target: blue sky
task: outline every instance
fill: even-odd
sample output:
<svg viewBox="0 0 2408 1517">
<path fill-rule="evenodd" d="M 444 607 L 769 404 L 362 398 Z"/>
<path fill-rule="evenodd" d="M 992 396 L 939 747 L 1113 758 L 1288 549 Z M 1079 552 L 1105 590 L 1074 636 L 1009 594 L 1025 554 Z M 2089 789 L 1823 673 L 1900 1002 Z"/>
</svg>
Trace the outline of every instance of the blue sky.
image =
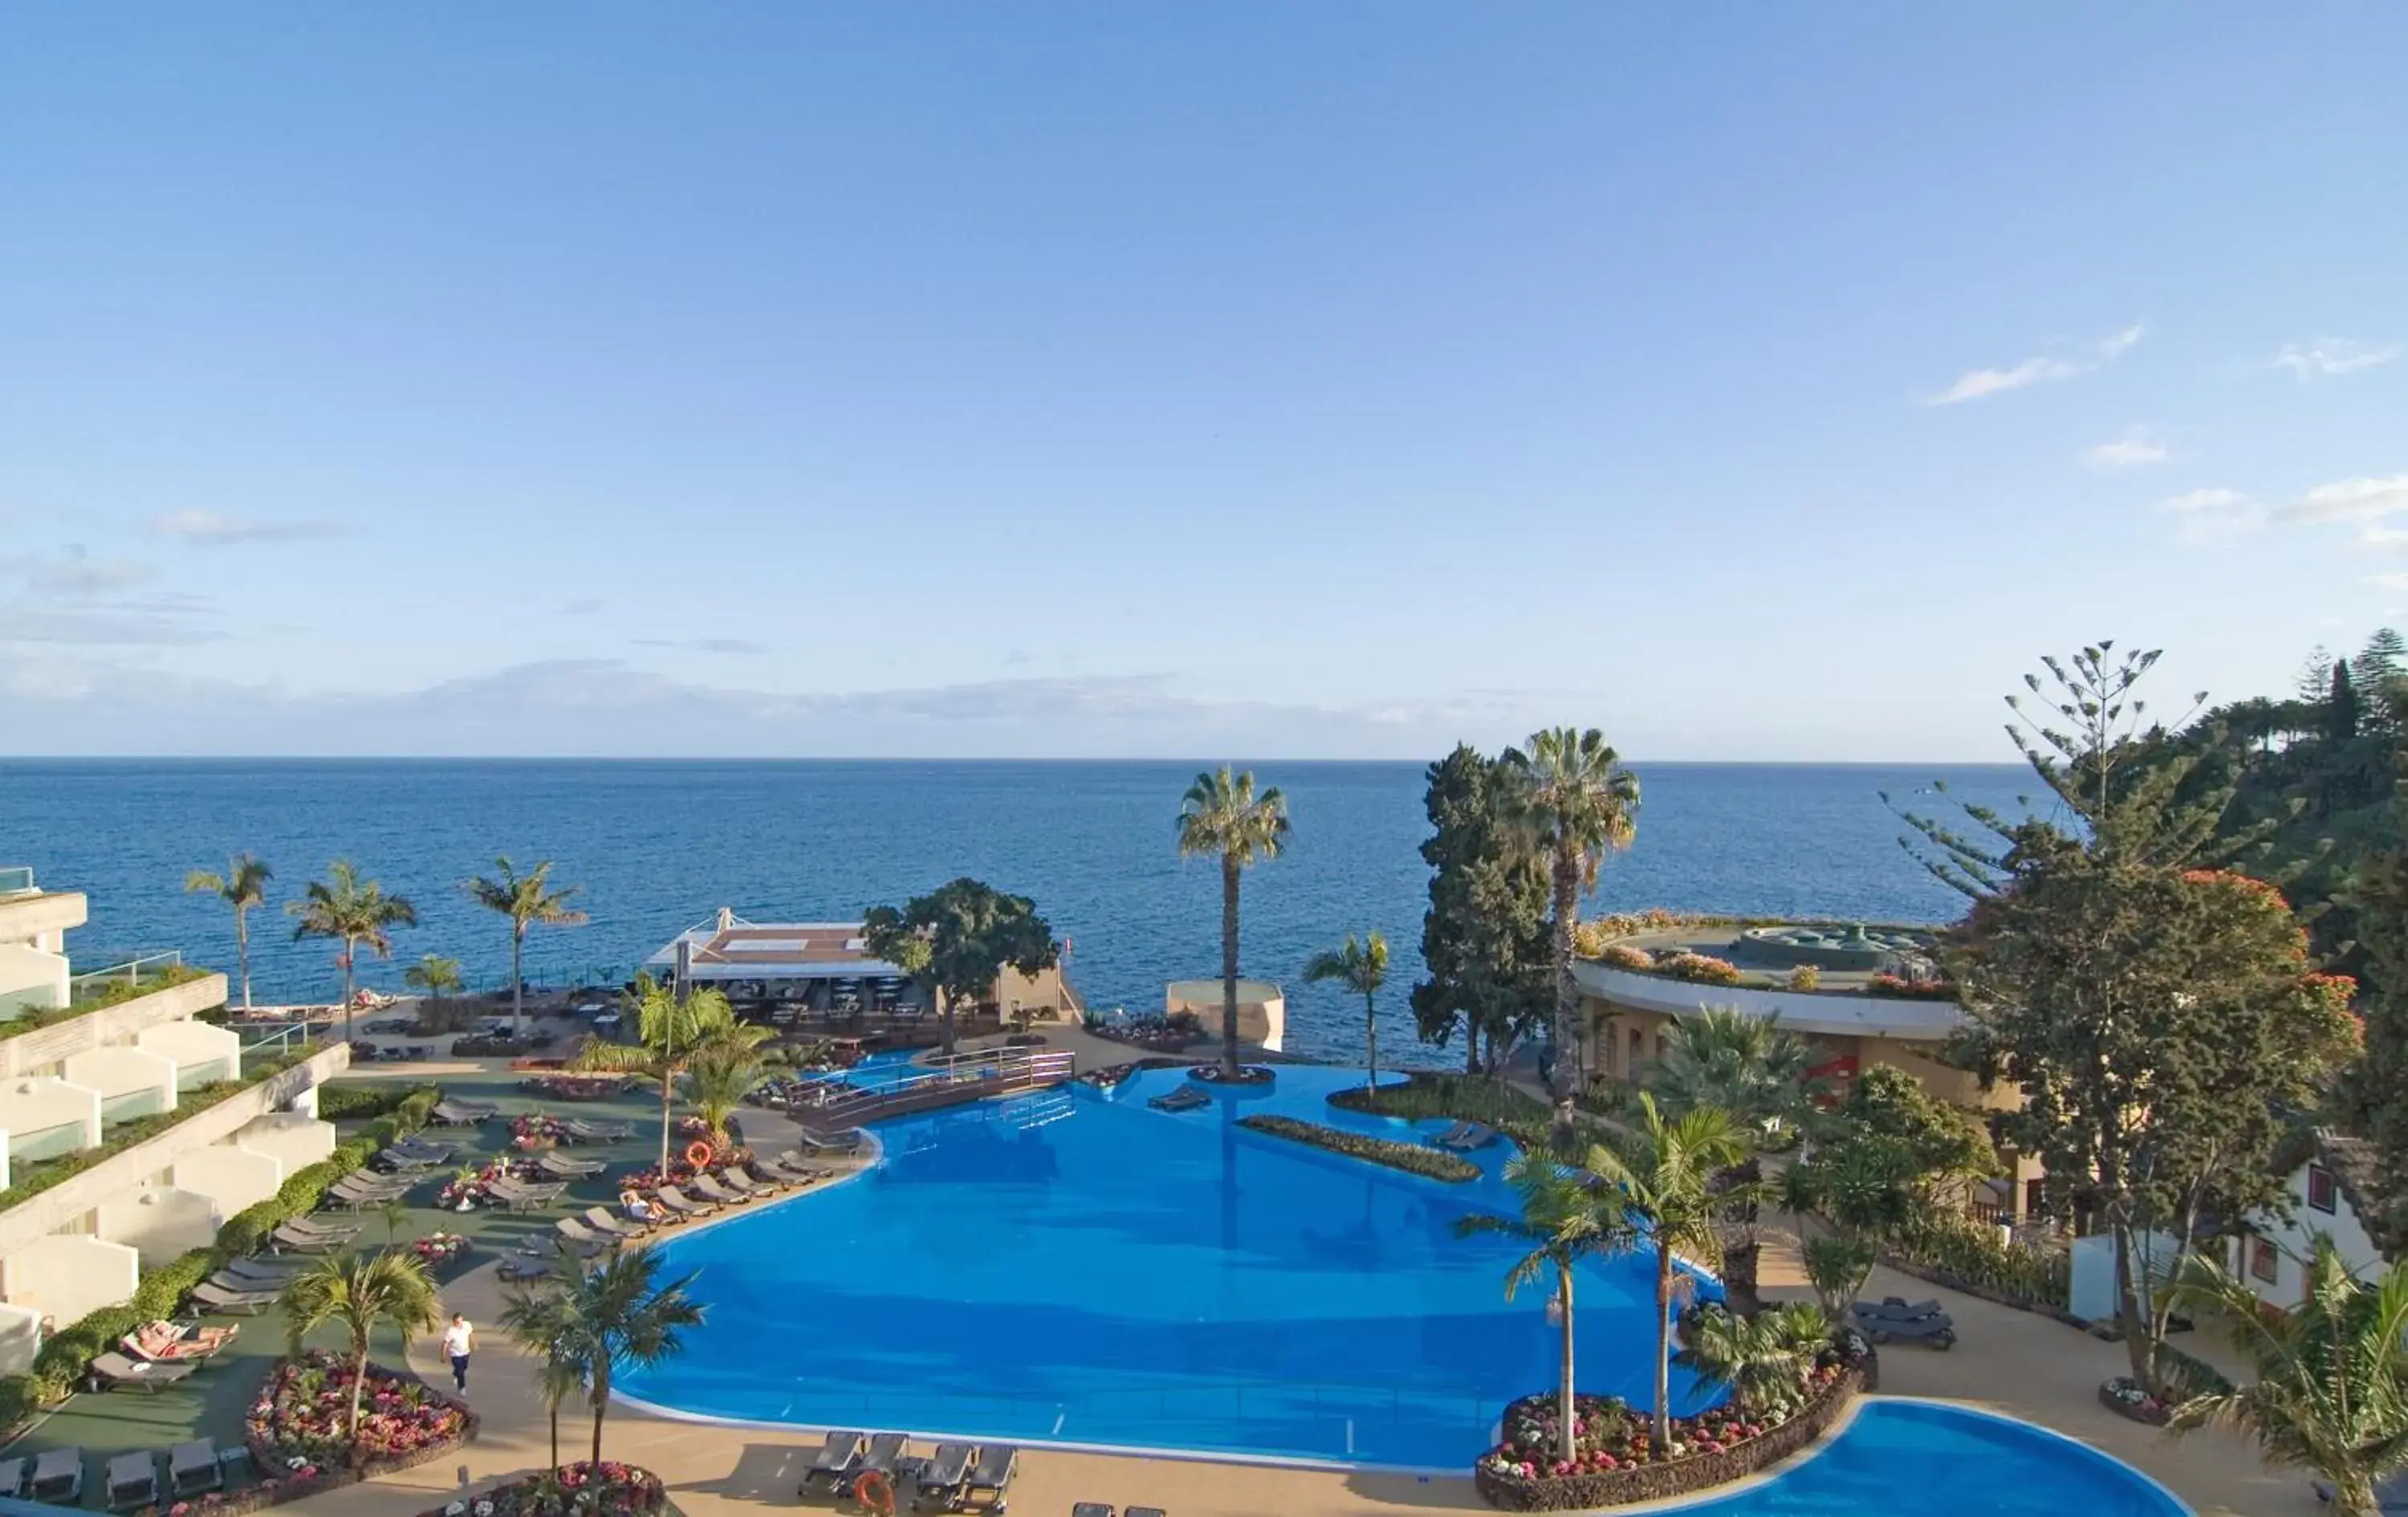
<svg viewBox="0 0 2408 1517">
<path fill-rule="evenodd" d="M 2408 194 L 2407 12 L 2394 6 L 1676 7 L 1378 4 L 352 7 L 0 8 L 0 751 L 1422 755 L 1561 721 L 1599 725 L 1638 758 L 2007 759 L 1997 699 L 2041 653 L 2103 635 L 2167 648 L 2162 695 L 2283 688 L 2313 643 L 2349 648 L 2408 606 Z"/>
</svg>

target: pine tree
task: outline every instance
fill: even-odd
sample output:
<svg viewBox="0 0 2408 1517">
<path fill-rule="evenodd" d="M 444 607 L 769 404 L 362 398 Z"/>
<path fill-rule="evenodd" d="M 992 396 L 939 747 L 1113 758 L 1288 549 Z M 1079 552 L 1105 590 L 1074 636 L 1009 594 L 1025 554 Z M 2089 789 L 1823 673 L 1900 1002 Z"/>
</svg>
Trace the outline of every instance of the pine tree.
<svg viewBox="0 0 2408 1517">
<path fill-rule="evenodd" d="M 2330 740 L 2339 743 L 2348 742 L 2358 735 L 2360 719 L 2359 702 L 2349 664 L 2335 660 L 2331 666 L 2329 696 L 2325 702 L 2326 715 L 2325 736 Z"/>
<path fill-rule="evenodd" d="M 2295 680 L 2295 697 L 2304 704 L 2321 704 L 2326 698 L 2330 682 L 2332 667 L 2337 662 L 2324 646 L 2320 644 L 2313 648 L 2304 661 Z"/>
<path fill-rule="evenodd" d="M 2352 664 L 2352 678 L 2362 694 L 2372 695 L 2381 692 L 2408 673 L 2408 640 L 2395 630 L 2386 627 L 2375 631 Z"/>
</svg>

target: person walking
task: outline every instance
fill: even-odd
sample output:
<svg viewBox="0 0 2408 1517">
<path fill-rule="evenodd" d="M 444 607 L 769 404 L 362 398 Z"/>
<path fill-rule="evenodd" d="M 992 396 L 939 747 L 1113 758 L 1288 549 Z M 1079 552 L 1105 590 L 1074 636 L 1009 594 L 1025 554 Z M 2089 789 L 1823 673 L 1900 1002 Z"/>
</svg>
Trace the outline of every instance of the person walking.
<svg viewBox="0 0 2408 1517">
<path fill-rule="evenodd" d="M 473 1327 L 464 1314 L 455 1312 L 442 1337 L 442 1348 L 451 1364 L 457 1390 L 465 1395 L 469 1363 L 473 1343 Z"/>
</svg>

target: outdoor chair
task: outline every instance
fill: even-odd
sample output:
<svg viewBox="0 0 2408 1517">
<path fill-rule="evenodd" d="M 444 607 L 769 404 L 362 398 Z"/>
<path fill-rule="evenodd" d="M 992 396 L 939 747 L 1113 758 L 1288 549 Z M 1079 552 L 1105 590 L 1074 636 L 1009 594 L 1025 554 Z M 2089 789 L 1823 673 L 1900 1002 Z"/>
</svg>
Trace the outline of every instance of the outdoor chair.
<svg viewBox="0 0 2408 1517">
<path fill-rule="evenodd" d="M 451 1099 L 439 1102 L 429 1113 L 429 1120 L 438 1125 L 473 1125 L 490 1119 L 497 1114 L 495 1110 L 474 1109 Z"/>
<path fill-rule="evenodd" d="M 602 1173 L 608 1166 L 606 1161 L 572 1159 L 553 1152 L 547 1151 L 537 1159 L 538 1167 L 565 1181 L 590 1178 Z"/>
<path fill-rule="evenodd" d="M 720 1172 L 718 1179 L 721 1185 L 744 1199 L 758 1199 L 777 1194 L 779 1189 L 755 1179 L 739 1166 L 732 1164 Z"/>
<path fill-rule="evenodd" d="M 564 1243 L 583 1256 L 589 1256 L 616 1246 L 616 1238 L 601 1237 L 590 1230 L 576 1218 L 563 1217 L 556 1220 L 553 1227 Z"/>
<path fill-rule="evenodd" d="M 1945 1314 L 1942 1303 L 1936 1298 L 1910 1304 L 1901 1297 L 1890 1296 L 1878 1303 L 1860 1301 L 1855 1303 L 1855 1310 L 1860 1316 L 1879 1318 L 1893 1321 L 1909 1321 Z"/>
<path fill-rule="evenodd" d="M 854 1479 L 875 1473 L 891 1479 L 905 1452 L 909 1436 L 898 1433 L 879 1433 L 871 1436 L 867 1449 L 852 1473 Z"/>
<path fill-rule="evenodd" d="M 1000 1514 L 1006 1510 L 1009 1487 L 1016 1473 L 1018 1446 L 1003 1444 L 983 1446 L 973 1469 L 962 1485 L 952 1508 L 957 1511 L 980 1505 L 989 1511 Z"/>
<path fill-rule="evenodd" d="M 1110 1503 L 1078 1502 L 1073 1505 L 1071 1517 L 1116 1517 L 1115 1508 Z"/>
<path fill-rule="evenodd" d="M 587 1209 L 584 1215 L 585 1224 L 595 1234 L 606 1238 L 623 1240 L 636 1239 L 644 1237 L 648 1229 L 640 1224 L 622 1220 L 611 1214 L 607 1208 L 597 1205 Z"/>
<path fill-rule="evenodd" d="M 27 1495 L 30 1500 L 71 1507 L 81 1505 L 84 1479 L 85 1453 L 80 1446 L 47 1451 L 36 1456 Z"/>
<path fill-rule="evenodd" d="M 653 1194 L 656 1199 L 674 1212 L 685 1217 L 700 1217 L 709 1215 L 719 1209 L 718 1204 L 698 1202 L 688 1197 L 675 1186 L 664 1185 L 657 1188 Z"/>
<path fill-rule="evenodd" d="M 829 1431 L 823 1447 L 802 1477 L 797 1495 L 808 1496 L 815 1481 L 832 1490 L 853 1473 L 867 1447 L 867 1435 L 857 1430 Z"/>
<path fill-rule="evenodd" d="M 296 1225 L 297 1220 L 279 1226 L 270 1236 L 270 1242 L 280 1251 L 285 1250 L 300 1252 L 330 1252 L 344 1249 L 356 1240 L 357 1232 L 331 1233 L 312 1231 Z"/>
<path fill-rule="evenodd" d="M 192 1366 L 161 1364 L 135 1360 L 112 1350 L 95 1356 L 88 1366 L 89 1382 L 94 1390 L 108 1390 L 131 1386 L 152 1392 L 189 1378 L 195 1371 Z"/>
<path fill-rule="evenodd" d="M 206 1438 L 177 1444 L 170 1450 L 168 1457 L 170 1496 L 179 1498 L 220 1488 L 223 1483 L 222 1468 L 215 1444 Z"/>
<path fill-rule="evenodd" d="M 1875 1345 L 1885 1345 L 1893 1341 L 1920 1342 L 1942 1351 L 1951 1348 L 1956 1339 L 1952 1319 L 1942 1313 L 1912 1319 L 1892 1319 L 1858 1316 L 1858 1325 Z"/>
<path fill-rule="evenodd" d="M 303 1267 L 299 1261 L 276 1257 L 244 1256 L 228 1261 L 218 1273 L 247 1281 L 242 1289 L 280 1288 Z"/>
<path fill-rule="evenodd" d="M 1497 1136 L 1494 1131 L 1477 1123 L 1466 1122 L 1461 1124 L 1462 1132 L 1452 1138 L 1442 1136 L 1439 1141 L 1440 1146 L 1453 1152 L 1472 1152 L 1484 1147 L 1495 1140 Z"/>
<path fill-rule="evenodd" d="M 526 1282 L 547 1279 L 552 1274 L 552 1267 L 540 1259 L 514 1258 L 504 1260 L 497 1269 L 497 1278 L 508 1282 Z"/>
<path fill-rule="evenodd" d="M 278 1302 L 281 1293 L 278 1290 L 237 1290 L 225 1288 L 213 1281 L 204 1282 L 192 1290 L 188 1298 L 199 1308 L 211 1311 L 255 1315 Z"/>
<path fill-rule="evenodd" d="M 502 1201 L 506 1209 L 513 1211 L 537 1209 L 558 1201 L 566 1189 L 561 1184 L 525 1185 L 505 1177 L 487 1181 L 484 1188 L 487 1195 Z"/>
<path fill-rule="evenodd" d="M 623 1140 L 631 1136 L 632 1130 L 623 1123 L 592 1121 L 573 1117 L 566 1120 L 563 1124 L 565 1131 L 580 1141 L 607 1142 Z"/>
<path fill-rule="evenodd" d="M 798 1128 L 796 1134 L 799 1141 L 809 1148 L 827 1152 L 850 1154 L 861 1147 L 862 1136 L 857 1129 L 852 1129 L 832 1138 L 822 1138 L 804 1129 Z"/>
<path fill-rule="evenodd" d="M 724 1184 L 711 1173 L 702 1172 L 696 1174 L 691 1183 L 695 1192 L 704 1199 L 724 1206 L 747 1203 L 753 1198 L 751 1195 L 738 1192 Z"/>
<path fill-rule="evenodd" d="M 228 1346 L 236 1335 L 237 1328 L 207 1328 L 161 1321 L 146 1324 L 122 1336 L 119 1344 L 127 1356 L 139 1361 L 160 1364 L 198 1363 L 209 1359 Z"/>
<path fill-rule="evenodd" d="M 159 1485 L 155 1454 L 147 1451 L 118 1455 L 108 1459 L 105 1468 L 105 1508 L 110 1511 L 156 1505 L 159 1498 Z"/>
<path fill-rule="evenodd" d="M 1175 1091 L 1151 1099 L 1147 1104 L 1154 1109 L 1168 1112 L 1183 1112 L 1197 1109 L 1211 1105 L 1211 1097 L 1193 1084 L 1185 1084 Z"/>
<path fill-rule="evenodd" d="M 913 1504 L 915 1508 L 946 1504 L 967 1478 L 969 1467 L 977 1455 L 977 1446 L 961 1443 L 943 1443 L 939 1445 L 924 1465 L 917 1481 Z"/>
</svg>

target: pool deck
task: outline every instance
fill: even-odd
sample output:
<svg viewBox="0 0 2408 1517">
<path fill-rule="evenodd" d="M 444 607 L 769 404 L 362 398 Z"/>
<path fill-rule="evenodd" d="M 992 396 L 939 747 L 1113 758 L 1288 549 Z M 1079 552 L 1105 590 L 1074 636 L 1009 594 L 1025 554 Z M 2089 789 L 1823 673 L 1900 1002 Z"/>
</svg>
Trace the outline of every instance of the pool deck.
<svg viewBox="0 0 2408 1517">
<path fill-rule="evenodd" d="M 1962 1336 L 1952 1352 L 1895 1345 L 1882 1356 L 1883 1393 L 1959 1401 L 2037 1423 L 2125 1460 L 2161 1481 L 2205 1517 L 2313 1517 L 2318 1511 L 2302 1473 L 2264 1470 L 2247 1443 L 2223 1432 L 2196 1433 L 2179 1442 L 2107 1411 L 2096 1401 L 2096 1384 L 2124 1368 L 2123 1349 L 2054 1322 L 1877 1270 L 1867 1294 L 1942 1297 Z M 1024 1456 L 1010 1504 L 1024 1512 L 1060 1517 L 1077 1501 L 1161 1507 L 1173 1517 L 1316 1517 L 1439 1510 L 1484 1511 L 1467 1476 L 1312 1469 L 1189 1457 L 1152 1457 L 1036 1449 Z M 538 1468 L 547 1461 L 547 1424 L 531 1364 L 493 1331 L 480 1332 L 467 1396 L 484 1417 L 480 1441 L 440 1461 L 282 1508 L 314 1517 L 412 1517 L 492 1482 Z M 655 1416 L 619 1405 L 606 1422 L 605 1456 L 653 1467 L 689 1517 L 756 1517 L 764 1508 L 796 1509 L 797 1478 L 820 1442 L 812 1434 L 713 1425 Z M 170 1398 L 122 1395 L 76 1397 L 65 1413 L 26 1438 L 25 1448 L 45 1446 L 64 1433 L 90 1447 L 157 1447 L 172 1439 Z M 417 1207 L 400 1230 L 409 1237 L 449 1221 L 489 1249 L 548 1227 L 555 1208 L 531 1219 L 478 1217 L 470 1226 Z M 485 1262 L 443 1287 L 444 1307 L 490 1324 L 503 1292 L 489 1253 Z M 437 1066 L 369 1066 L 363 1073 L 401 1080 L 436 1079 L 461 1088 L 510 1082 L 495 1061 L 462 1061 Z M 1793 1251 L 1770 1238 L 1762 1269 L 1768 1296 L 1805 1297 Z M 1053 1046 L 1075 1051 L 1083 1068 L 1140 1056 L 1077 1031 L 1048 1030 Z M 649 1146 L 639 1122 L 645 1097 L 601 1103 L 595 1113 L 639 1119 L 636 1139 L 609 1149 L 612 1160 L 638 1160 Z M 408 1364 L 431 1383 L 448 1386 L 451 1379 L 431 1340 L 412 1345 Z M 785 1121 L 748 1109 L 747 1134 L 761 1148 L 784 1147 Z M 563 1455 L 580 1457 L 591 1424 L 575 1404 L 563 1410 Z M 246 1351 L 271 1351 L 280 1334 L 271 1319 L 245 1327 Z M 226 1407 L 193 1405 L 192 1421 L 224 1421 Z"/>
</svg>

